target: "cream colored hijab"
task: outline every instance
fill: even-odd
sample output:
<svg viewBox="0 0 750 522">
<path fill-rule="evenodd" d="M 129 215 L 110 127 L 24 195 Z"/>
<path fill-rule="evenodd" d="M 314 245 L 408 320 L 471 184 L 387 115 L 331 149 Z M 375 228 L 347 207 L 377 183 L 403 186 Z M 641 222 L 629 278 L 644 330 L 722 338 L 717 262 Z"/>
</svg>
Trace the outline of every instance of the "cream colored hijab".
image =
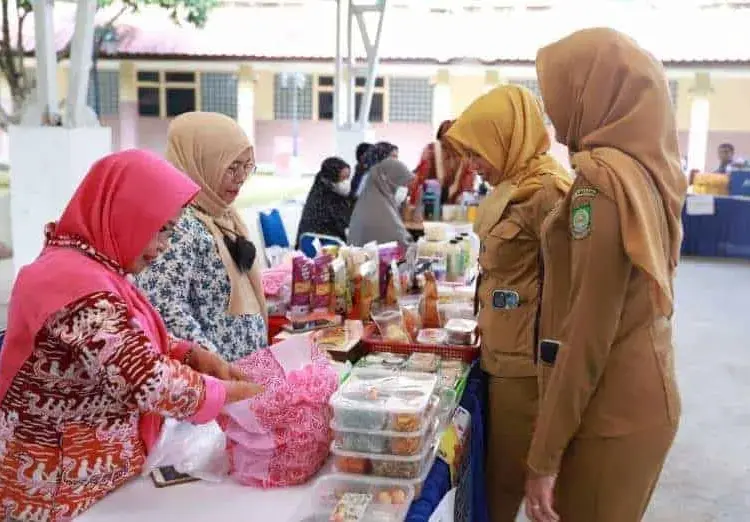
<svg viewBox="0 0 750 522">
<path fill-rule="evenodd" d="M 664 315 L 671 316 L 673 309 L 672 279 L 679 257 L 682 234 L 681 211 L 687 188 L 687 181 L 681 170 L 675 120 L 666 77 L 661 63 L 627 36 L 607 27 L 579 31 L 540 50 L 536 62 L 540 87 L 546 111 L 554 125 L 558 140 L 569 147 L 572 167 L 617 203 L 625 251 L 632 263 L 646 272 L 655 282 L 654 298 Z"/>
<path fill-rule="evenodd" d="M 200 185 L 201 189 L 193 204 L 197 216 L 207 227 L 215 239 L 216 247 L 229 276 L 231 291 L 228 306 L 228 314 L 236 316 L 261 312 L 262 295 L 257 258 L 254 267 L 248 275 L 240 272 L 226 247 L 220 227 L 247 238 L 249 232 L 236 210 L 221 199 L 217 192 L 227 168 L 243 153 L 252 146 L 242 128 L 232 119 L 222 114 L 207 112 L 189 112 L 181 115 L 173 120 L 168 129 L 166 159 Z"/>
</svg>

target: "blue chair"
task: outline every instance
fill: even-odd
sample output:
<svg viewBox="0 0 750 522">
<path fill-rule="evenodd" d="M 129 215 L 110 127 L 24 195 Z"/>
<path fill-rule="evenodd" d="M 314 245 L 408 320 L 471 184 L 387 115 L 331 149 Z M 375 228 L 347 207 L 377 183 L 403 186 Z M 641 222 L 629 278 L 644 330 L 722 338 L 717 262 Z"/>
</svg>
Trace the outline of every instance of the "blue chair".
<svg viewBox="0 0 750 522">
<path fill-rule="evenodd" d="M 299 243 L 299 248 L 308 258 L 313 258 L 317 255 L 316 240 L 318 240 L 321 246 L 327 246 L 329 245 L 342 246 L 346 244 L 337 237 L 322 234 L 310 233 L 305 233 L 300 236 Z"/>
<path fill-rule="evenodd" d="M 259 218 L 261 230 L 265 247 L 278 246 L 284 248 L 290 248 L 290 243 L 283 222 L 281 215 L 278 209 L 274 209 L 268 212 L 259 212 Z"/>
</svg>

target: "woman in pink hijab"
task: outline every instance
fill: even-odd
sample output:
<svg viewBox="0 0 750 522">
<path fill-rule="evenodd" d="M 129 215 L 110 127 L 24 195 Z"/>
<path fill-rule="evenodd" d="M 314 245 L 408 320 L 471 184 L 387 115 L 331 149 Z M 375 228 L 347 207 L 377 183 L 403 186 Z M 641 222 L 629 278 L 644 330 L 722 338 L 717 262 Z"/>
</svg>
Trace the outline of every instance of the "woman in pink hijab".
<svg viewBox="0 0 750 522">
<path fill-rule="evenodd" d="M 45 247 L 38 259 L 21 270 L 11 294 L 8 331 L 0 354 L 0 520 L 62 521 L 72 518 L 140 472 L 149 450 L 159 436 L 163 415 L 202 424 L 215 418 L 224 404 L 253 396 L 260 388 L 245 381 L 226 362 L 204 350 L 194 350 L 191 343 L 170 338 L 159 315 L 131 282 L 130 275 L 141 271 L 167 249 L 170 233 L 184 206 L 197 194 L 199 187 L 166 162 L 147 152 L 132 150 L 110 155 L 96 163 L 81 183 L 59 221 L 47 226 Z"/>
</svg>

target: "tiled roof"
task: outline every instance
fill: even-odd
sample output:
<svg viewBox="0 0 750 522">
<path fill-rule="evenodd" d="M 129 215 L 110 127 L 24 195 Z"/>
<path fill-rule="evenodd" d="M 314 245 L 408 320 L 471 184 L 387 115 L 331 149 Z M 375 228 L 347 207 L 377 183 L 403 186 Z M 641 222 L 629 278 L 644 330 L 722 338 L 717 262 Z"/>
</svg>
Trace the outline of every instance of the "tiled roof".
<svg viewBox="0 0 750 522">
<path fill-rule="evenodd" d="M 628 8 L 614 4 L 605 9 L 565 10 L 560 8 L 538 11 L 519 10 L 472 13 L 439 13 L 392 8 L 386 15 L 380 54 L 382 60 L 445 63 L 476 60 L 488 64 L 533 62 L 538 48 L 580 28 L 600 26 L 609 26 L 627 33 L 663 61 L 672 64 L 750 64 L 750 9 L 659 12 Z M 211 12 L 207 26 L 201 30 L 188 25 L 176 26 L 165 12 L 154 8 L 123 16 L 117 23 L 118 45 L 112 56 L 220 58 L 283 60 L 331 60 L 335 55 L 335 2 L 293 7 L 222 7 Z M 56 6 L 57 40 L 62 46 L 71 33 L 73 15 L 63 3 Z M 356 55 L 364 57 L 364 49 L 359 34 L 355 32 Z M 33 47 L 33 31 L 29 24 L 25 34 L 32 37 L 26 46 Z"/>
</svg>

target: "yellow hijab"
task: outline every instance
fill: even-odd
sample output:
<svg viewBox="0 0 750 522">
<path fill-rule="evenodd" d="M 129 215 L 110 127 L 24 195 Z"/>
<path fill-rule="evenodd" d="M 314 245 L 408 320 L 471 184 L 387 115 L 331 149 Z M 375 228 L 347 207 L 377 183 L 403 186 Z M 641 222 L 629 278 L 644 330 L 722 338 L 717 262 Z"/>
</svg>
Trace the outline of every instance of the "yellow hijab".
<svg viewBox="0 0 750 522">
<path fill-rule="evenodd" d="M 262 291 L 257 260 L 249 275 L 239 271 L 224 242 L 222 228 L 247 238 L 248 231 L 237 211 L 218 196 L 217 192 L 227 168 L 242 154 L 252 146 L 242 128 L 232 119 L 222 114 L 207 112 L 189 112 L 181 115 L 173 120 L 168 129 L 166 159 L 200 185 L 201 191 L 193 203 L 197 217 L 204 223 L 214 238 L 219 255 L 227 271 L 231 287 L 228 309 L 228 314 L 237 316 L 261 312 Z"/>
<path fill-rule="evenodd" d="M 664 315 L 671 316 L 673 309 L 672 279 L 679 257 L 682 234 L 681 211 L 687 188 L 687 180 L 681 170 L 676 127 L 666 76 L 661 63 L 627 36 L 607 27 L 579 31 L 540 50 L 536 62 L 539 81 L 546 109 L 556 129 L 558 140 L 569 147 L 573 167 L 617 203 L 625 252 L 634 264 L 646 272 L 655 281 L 655 299 Z"/>
<path fill-rule="evenodd" d="M 543 186 L 543 177 L 550 175 L 559 191 L 566 194 L 571 185 L 571 180 L 564 168 L 549 154 L 550 142 L 539 100 L 526 88 L 513 85 L 505 85 L 493 89 L 475 100 L 460 116 L 446 133 L 445 138 L 460 154 L 467 155 L 471 152 L 480 156 L 502 174 L 501 182 L 479 208 L 476 230 L 480 235 L 497 223 L 509 203 L 519 203 L 527 200 Z"/>
</svg>

